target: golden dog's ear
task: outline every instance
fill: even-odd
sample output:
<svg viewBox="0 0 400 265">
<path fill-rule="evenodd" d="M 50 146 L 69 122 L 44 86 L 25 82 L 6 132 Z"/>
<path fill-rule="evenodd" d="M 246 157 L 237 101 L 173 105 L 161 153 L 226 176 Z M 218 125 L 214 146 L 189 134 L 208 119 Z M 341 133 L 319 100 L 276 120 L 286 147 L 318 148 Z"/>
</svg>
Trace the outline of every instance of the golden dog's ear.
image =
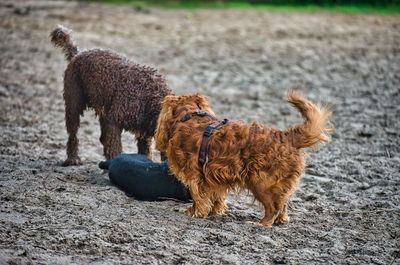
<svg viewBox="0 0 400 265">
<path fill-rule="evenodd" d="M 203 108 L 205 108 L 209 107 L 208 100 L 208 98 L 204 95 L 200 94 L 196 94 L 194 95 L 195 97 L 195 101 L 197 105 Z"/>
<path fill-rule="evenodd" d="M 157 126 L 154 138 L 155 138 L 156 150 L 157 148 L 160 152 L 165 153 L 171 133 L 170 130 L 174 121 L 173 118 L 173 106 L 171 106 L 171 100 L 174 101 L 174 99 L 167 99 L 168 96 L 164 99 L 161 111 L 158 119 Z"/>
<path fill-rule="evenodd" d="M 177 96 L 172 95 L 168 95 L 164 97 L 163 102 L 163 106 L 171 106 L 178 101 L 179 97 Z"/>
</svg>

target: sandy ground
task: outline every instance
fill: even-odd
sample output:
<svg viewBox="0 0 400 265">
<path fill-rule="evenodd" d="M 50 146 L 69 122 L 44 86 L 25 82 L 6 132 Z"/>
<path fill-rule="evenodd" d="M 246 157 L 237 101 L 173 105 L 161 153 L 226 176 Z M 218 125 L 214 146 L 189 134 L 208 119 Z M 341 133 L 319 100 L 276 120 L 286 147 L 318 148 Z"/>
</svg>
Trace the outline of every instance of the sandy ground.
<svg viewBox="0 0 400 265">
<path fill-rule="evenodd" d="M 285 14 L 250 11 L 167 11 L 155 10 L 145 13 L 122 7 L 59 1 L 0 1 L 0 264 L 199 264 L 399 264 L 400 220 L 400 17 L 394 17 L 323 14 Z M 226 216 L 203 220 L 187 218 L 182 212 L 188 205 L 175 202 L 152 203 L 136 201 L 111 185 L 106 174 L 96 167 L 103 158 L 99 137 L 99 125 L 92 112 L 85 112 L 79 135 L 84 166 L 63 168 L 59 165 L 65 158 L 66 132 L 64 126 L 64 109 L 62 95 L 62 78 L 66 63 L 61 52 L 50 44 L 48 34 L 58 23 L 73 28 L 77 44 L 83 48 L 103 47 L 118 51 L 138 62 L 155 66 L 166 76 L 172 89 L 178 94 L 200 92 L 209 96 L 213 107 L 221 118 L 255 120 L 281 128 L 300 122 L 299 114 L 284 101 L 285 92 L 292 86 L 300 86 L 308 98 L 316 102 L 332 104 L 334 111 L 333 119 L 336 129 L 332 142 L 309 156 L 308 165 L 298 191 L 291 201 L 289 213 L 291 220 L 289 224 L 268 229 L 249 224 L 263 216 L 262 208 L 246 194 L 232 195 L 228 200 L 229 209 Z M 125 152 L 137 152 L 132 136 L 124 133 L 123 139 Z"/>
</svg>

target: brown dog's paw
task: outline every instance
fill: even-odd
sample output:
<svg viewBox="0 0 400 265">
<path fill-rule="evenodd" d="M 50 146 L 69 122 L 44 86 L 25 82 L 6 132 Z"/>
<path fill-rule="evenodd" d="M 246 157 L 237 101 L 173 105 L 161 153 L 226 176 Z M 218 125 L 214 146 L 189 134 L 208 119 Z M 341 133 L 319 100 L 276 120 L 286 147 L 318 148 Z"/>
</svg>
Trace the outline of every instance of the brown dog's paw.
<svg viewBox="0 0 400 265">
<path fill-rule="evenodd" d="M 62 164 L 63 167 L 70 166 L 77 166 L 82 165 L 81 159 L 78 157 L 74 157 L 76 158 L 67 158 Z"/>
</svg>

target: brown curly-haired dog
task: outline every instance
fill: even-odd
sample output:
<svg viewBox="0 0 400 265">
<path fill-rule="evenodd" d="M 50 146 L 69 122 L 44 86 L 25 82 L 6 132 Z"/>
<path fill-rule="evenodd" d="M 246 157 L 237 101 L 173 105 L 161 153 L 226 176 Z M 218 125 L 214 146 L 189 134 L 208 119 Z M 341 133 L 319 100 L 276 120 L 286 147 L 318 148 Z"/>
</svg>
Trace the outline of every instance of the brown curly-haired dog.
<svg viewBox="0 0 400 265">
<path fill-rule="evenodd" d="M 166 153 L 170 169 L 177 178 L 189 187 L 193 200 L 193 206 L 185 210 L 188 215 L 194 217 L 206 217 L 213 214 L 223 214 L 226 208 L 225 199 L 228 191 L 235 189 L 247 189 L 251 191 L 257 200 L 261 202 L 265 209 L 265 217 L 259 222 L 265 226 L 288 222 L 287 205 L 290 197 L 296 189 L 305 166 L 305 157 L 304 148 L 312 147 L 321 142 L 329 142 L 331 129 L 329 125 L 330 110 L 324 108 L 320 108 L 303 98 L 299 92 L 291 91 L 288 96 L 288 101 L 298 109 L 305 120 L 303 124 L 295 126 L 284 131 L 268 127 L 255 123 L 247 124 L 241 121 L 228 122 L 215 130 L 210 139 L 208 146 L 209 150 L 206 162 L 202 169 L 199 163 L 199 151 L 205 129 L 209 124 L 215 122 L 214 114 L 205 97 L 200 95 L 180 96 L 168 96 L 164 99 L 155 136 L 156 148 Z M 199 110 L 209 113 L 209 115 L 196 116 Z"/>
<path fill-rule="evenodd" d="M 63 164 L 65 166 L 82 164 L 78 155 L 78 143 L 77 132 L 80 125 L 80 117 L 86 108 L 93 108 L 100 121 L 101 131 L 100 140 L 104 148 L 104 154 L 107 159 L 111 159 L 122 152 L 121 139 L 122 130 L 126 130 L 134 134 L 137 141 L 138 153 L 151 157 L 150 146 L 155 131 L 157 119 L 161 108 L 162 99 L 171 92 L 164 78 L 151 68 L 133 63 L 125 57 L 108 50 L 95 49 L 79 52 L 77 47 L 73 42 L 70 36 L 70 30 L 62 26 L 58 26 L 50 34 L 51 40 L 55 46 L 62 48 L 69 63 L 65 71 L 64 82 L 65 116 L 67 130 L 69 137 L 67 144 L 67 158 Z"/>
</svg>

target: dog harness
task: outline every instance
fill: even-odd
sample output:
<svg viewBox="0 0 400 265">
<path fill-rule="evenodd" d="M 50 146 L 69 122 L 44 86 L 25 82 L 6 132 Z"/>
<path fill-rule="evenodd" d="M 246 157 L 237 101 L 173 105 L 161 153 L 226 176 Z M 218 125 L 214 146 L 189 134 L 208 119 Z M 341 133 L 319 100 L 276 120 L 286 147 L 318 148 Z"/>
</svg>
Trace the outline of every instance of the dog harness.
<svg viewBox="0 0 400 265">
<path fill-rule="evenodd" d="M 181 122 L 184 122 L 190 120 L 193 116 L 204 117 L 206 116 L 212 119 L 214 123 L 209 124 L 204 131 L 202 141 L 200 147 L 198 162 L 201 169 L 203 167 L 207 161 L 208 157 L 209 146 L 209 142 L 214 131 L 227 123 L 228 123 L 228 119 L 220 120 L 219 120 L 214 116 L 204 111 L 197 111 L 195 112 L 189 113 L 184 116 L 181 120 Z"/>
</svg>

